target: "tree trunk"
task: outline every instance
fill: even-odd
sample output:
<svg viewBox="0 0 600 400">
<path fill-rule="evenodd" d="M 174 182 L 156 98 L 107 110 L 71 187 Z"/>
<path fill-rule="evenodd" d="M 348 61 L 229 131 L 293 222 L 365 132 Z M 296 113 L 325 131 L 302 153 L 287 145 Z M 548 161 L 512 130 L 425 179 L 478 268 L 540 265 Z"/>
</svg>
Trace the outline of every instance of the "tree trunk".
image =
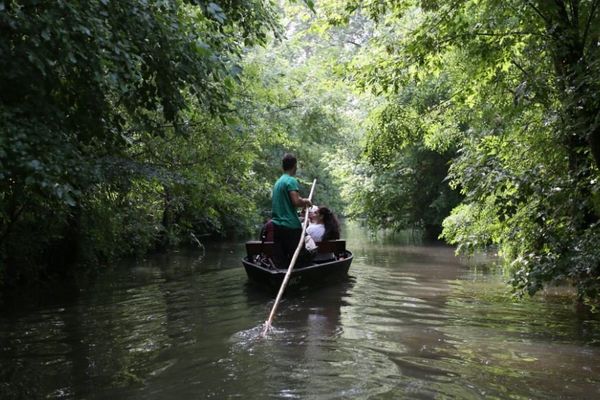
<svg viewBox="0 0 600 400">
<path fill-rule="evenodd" d="M 592 132 L 590 132 L 589 137 L 589 142 L 592 154 L 597 168 L 600 170 L 600 126 L 594 128 Z M 598 110 L 596 114 L 600 114 L 600 110 Z M 597 122 L 600 123 L 600 121 Z"/>
<path fill-rule="evenodd" d="M 165 185 L 163 191 L 164 189 L 164 206 L 162 218 L 162 231 L 158 238 L 157 248 L 162 250 L 169 246 L 169 237 L 168 233 L 171 226 L 173 222 L 173 215 L 172 198 L 171 191 L 169 187 Z"/>
<path fill-rule="evenodd" d="M 538 3 L 541 7 L 546 4 L 547 17 L 546 24 L 549 36 L 553 38 L 553 61 L 559 89 L 562 93 L 562 100 L 565 122 L 563 128 L 566 147 L 569 155 L 569 173 L 577 185 L 575 189 L 583 200 L 590 200 L 591 194 L 588 183 L 591 178 L 591 165 L 589 159 L 589 152 L 593 155 L 595 165 L 600 168 L 600 130 L 595 125 L 598 112 L 598 107 L 593 98 L 595 91 L 592 82 L 586 75 L 589 70 L 586 59 L 582 33 L 579 24 L 579 9 L 576 1 L 567 7 L 564 1 L 557 0 L 552 3 L 542 1 Z M 578 204 L 573 210 L 573 217 L 580 221 L 577 225 L 583 228 L 598 220 L 591 205 L 586 201 L 587 207 L 580 209 Z"/>
</svg>

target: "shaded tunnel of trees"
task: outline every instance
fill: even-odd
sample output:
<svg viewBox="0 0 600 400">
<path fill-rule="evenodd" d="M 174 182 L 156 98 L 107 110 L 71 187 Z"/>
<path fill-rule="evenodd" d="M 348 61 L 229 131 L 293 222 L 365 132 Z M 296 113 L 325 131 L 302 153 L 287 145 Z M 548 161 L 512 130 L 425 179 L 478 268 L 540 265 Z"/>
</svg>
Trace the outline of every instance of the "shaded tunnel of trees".
<svg viewBox="0 0 600 400">
<path fill-rule="evenodd" d="M 600 286 L 600 36 L 599 0 L 564 1 L 424 0 L 344 0 L 277 3 L 259 0 L 223 1 L 94 1 L 90 2 L 5 0 L 0 2 L 0 290 L 91 273 L 118 259 L 195 243 L 209 237 L 243 237 L 254 234 L 270 209 L 270 186 L 278 175 L 281 155 L 288 150 L 300 159 L 299 179 L 305 186 L 316 177 L 319 181 L 316 201 L 349 218 L 358 218 L 373 229 L 418 229 L 426 239 L 441 239 L 467 254 L 493 246 L 502 257 L 516 292 L 532 294 L 555 282 L 575 286 L 579 300 L 597 302 Z"/>
</svg>

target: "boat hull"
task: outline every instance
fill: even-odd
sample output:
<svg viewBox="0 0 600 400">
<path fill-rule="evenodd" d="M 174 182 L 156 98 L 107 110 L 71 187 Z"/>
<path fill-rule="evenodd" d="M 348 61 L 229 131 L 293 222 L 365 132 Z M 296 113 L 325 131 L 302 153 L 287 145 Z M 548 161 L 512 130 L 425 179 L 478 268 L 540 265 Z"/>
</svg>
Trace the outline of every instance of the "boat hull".
<svg viewBox="0 0 600 400">
<path fill-rule="evenodd" d="M 342 280 L 348 276 L 348 272 L 354 256 L 347 250 L 344 257 L 330 262 L 322 263 L 316 263 L 305 267 L 293 269 L 287 286 L 290 288 L 298 288 L 308 286 L 317 286 L 329 282 Z M 254 262 L 250 257 L 244 257 L 242 262 L 249 280 L 269 287 L 275 289 L 279 289 L 284 279 L 287 270 L 281 269 L 267 268 Z"/>
</svg>

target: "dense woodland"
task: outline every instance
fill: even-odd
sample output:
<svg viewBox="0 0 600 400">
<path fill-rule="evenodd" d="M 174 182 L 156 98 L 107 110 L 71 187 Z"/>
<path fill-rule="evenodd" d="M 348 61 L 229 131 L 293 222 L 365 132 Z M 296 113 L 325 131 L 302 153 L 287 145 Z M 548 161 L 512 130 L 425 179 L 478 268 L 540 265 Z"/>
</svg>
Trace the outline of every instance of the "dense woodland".
<svg viewBox="0 0 600 400">
<path fill-rule="evenodd" d="M 314 2 L 151 0 L 88 1 L 0 0 L 0 290 L 92 274 L 120 258 L 200 243 L 209 238 L 243 238 L 254 234 L 270 209 L 270 186 L 280 173 L 280 157 L 288 150 L 299 158 L 299 180 L 307 187 L 312 178 L 318 178 L 317 204 L 326 204 L 347 218 L 359 218 L 372 229 L 418 229 L 427 238 L 440 238 L 466 254 L 491 247 L 499 252 L 516 293 L 534 294 L 548 284 L 574 285 L 579 299 L 594 304 L 600 296 L 600 0 L 443 0 L 337 0 Z"/>
</svg>

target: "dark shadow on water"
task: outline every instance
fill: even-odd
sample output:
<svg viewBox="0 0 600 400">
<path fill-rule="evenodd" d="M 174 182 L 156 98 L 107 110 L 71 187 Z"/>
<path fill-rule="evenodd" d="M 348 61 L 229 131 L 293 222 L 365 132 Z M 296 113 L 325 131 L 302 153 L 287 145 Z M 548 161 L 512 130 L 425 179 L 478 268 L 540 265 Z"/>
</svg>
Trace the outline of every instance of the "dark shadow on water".
<svg viewBox="0 0 600 400">
<path fill-rule="evenodd" d="M 302 296 L 312 292 L 337 290 L 350 287 L 355 283 L 356 279 L 353 275 L 348 275 L 344 277 L 335 279 L 334 281 L 313 282 L 309 285 L 287 286 L 284 291 L 283 298 Z M 278 293 L 281 287 L 275 287 L 265 283 L 257 282 L 249 279 L 244 285 L 244 291 L 250 301 L 274 300 Z"/>
</svg>

